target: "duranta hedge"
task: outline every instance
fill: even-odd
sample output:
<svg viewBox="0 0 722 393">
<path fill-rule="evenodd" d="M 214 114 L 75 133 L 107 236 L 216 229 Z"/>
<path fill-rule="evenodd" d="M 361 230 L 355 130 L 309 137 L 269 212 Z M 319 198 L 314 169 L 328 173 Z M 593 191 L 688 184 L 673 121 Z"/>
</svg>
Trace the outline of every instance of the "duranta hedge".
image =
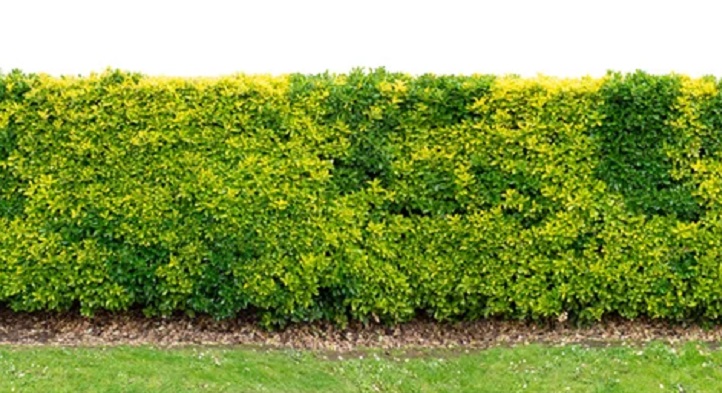
<svg viewBox="0 0 722 393">
<path fill-rule="evenodd" d="M 672 319 L 719 319 L 722 314 L 722 86 L 716 78 L 610 73 L 604 78 L 559 79 L 480 76 L 409 76 L 380 69 L 338 75 L 236 76 L 198 79 L 154 78 L 114 70 L 85 77 L 55 77 L 15 72 L 0 75 L 0 303 L 17 310 L 60 310 L 78 307 L 83 313 L 139 307 L 151 314 L 203 313 L 225 318 L 253 311 L 269 324 L 322 319 L 338 322 L 375 319 L 398 323 L 423 313 L 439 320 L 492 317 L 547 319 L 564 313 L 589 322 L 608 314 Z"/>
</svg>

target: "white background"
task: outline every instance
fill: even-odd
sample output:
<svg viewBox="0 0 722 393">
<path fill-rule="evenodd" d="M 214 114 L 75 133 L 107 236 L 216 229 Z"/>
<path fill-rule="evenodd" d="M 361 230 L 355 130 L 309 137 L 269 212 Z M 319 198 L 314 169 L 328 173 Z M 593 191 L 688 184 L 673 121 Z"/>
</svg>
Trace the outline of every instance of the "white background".
<svg viewBox="0 0 722 393">
<path fill-rule="evenodd" d="M 186 1 L 142 0 L 0 0 L 0 71 L 7 72 L 13 69 L 54 74 L 85 74 L 110 67 L 156 75 L 200 76 L 236 73 L 346 72 L 355 67 L 379 67 L 416 74 L 427 72 L 464 74 L 481 73 L 535 75 L 539 73 L 558 76 L 603 75 L 608 69 L 625 72 L 640 69 L 654 73 L 678 72 L 696 76 L 711 74 L 722 78 L 722 1 L 709 0 L 655 1 L 633 0 L 504 0 L 490 1 L 328 0 Z"/>
</svg>

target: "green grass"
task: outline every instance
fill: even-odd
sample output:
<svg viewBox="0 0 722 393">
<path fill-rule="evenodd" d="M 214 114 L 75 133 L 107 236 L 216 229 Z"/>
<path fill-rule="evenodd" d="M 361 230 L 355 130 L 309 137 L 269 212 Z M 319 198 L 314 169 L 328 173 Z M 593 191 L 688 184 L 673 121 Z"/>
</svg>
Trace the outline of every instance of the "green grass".
<svg viewBox="0 0 722 393">
<path fill-rule="evenodd" d="M 722 350 L 712 350 L 704 344 L 688 344 L 674 348 L 660 343 L 638 348 L 623 347 L 591 348 L 578 346 L 554 347 L 535 345 L 512 348 L 498 348 L 470 353 L 432 352 L 410 356 L 400 353 L 385 354 L 371 351 L 345 355 L 343 359 L 324 359 L 323 354 L 311 352 L 198 347 L 179 349 L 159 349 L 146 347 L 72 348 L 44 347 L 0 347 L 0 392 L 348 392 L 665 392 L 722 392 Z"/>
</svg>

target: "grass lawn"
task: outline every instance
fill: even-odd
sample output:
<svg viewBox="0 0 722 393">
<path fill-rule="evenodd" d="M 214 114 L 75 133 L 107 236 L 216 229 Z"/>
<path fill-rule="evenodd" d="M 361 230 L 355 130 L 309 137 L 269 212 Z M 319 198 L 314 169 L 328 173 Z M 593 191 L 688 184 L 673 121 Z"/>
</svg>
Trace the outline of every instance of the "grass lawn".
<svg viewBox="0 0 722 393">
<path fill-rule="evenodd" d="M 20 347 L 0 346 L 0 392 L 350 392 L 667 392 L 722 392 L 722 350 L 712 350 L 705 344 L 687 344 L 676 347 L 655 343 L 639 348 L 623 347 L 593 348 L 578 346 L 556 347 L 534 345 L 511 348 L 497 348 L 469 353 L 431 352 L 410 354 L 367 351 L 343 355 L 325 355 L 319 352 L 241 348 L 197 347 L 178 349 L 162 349 L 147 347 L 66 348 L 54 347 Z"/>
</svg>

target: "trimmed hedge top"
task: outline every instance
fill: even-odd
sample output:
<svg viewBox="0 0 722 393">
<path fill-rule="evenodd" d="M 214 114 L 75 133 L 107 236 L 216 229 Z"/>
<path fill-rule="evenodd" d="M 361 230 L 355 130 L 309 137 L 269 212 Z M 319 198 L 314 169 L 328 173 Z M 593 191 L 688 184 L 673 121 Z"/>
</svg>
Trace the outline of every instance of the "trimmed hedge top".
<svg viewBox="0 0 722 393">
<path fill-rule="evenodd" d="M 338 75 L 239 76 L 211 79 L 153 78 L 117 71 L 77 78 L 58 78 L 14 72 L 0 77 L 0 301 L 17 310 L 56 310 L 79 306 L 83 313 L 140 306 L 153 315 L 181 311 L 230 317 L 246 311 L 260 312 L 267 324 L 324 319 L 335 321 L 379 319 L 395 323 L 425 312 L 439 320 L 488 317 L 543 318 L 566 314 L 592 321 L 612 312 L 630 318 L 642 315 L 672 319 L 697 318 L 719 319 L 722 312 L 722 85 L 713 78 L 694 79 L 680 75 L 618 74 L 574 80 L 483 76 L 411 76 L 379 70 Z"/>
</svg>

